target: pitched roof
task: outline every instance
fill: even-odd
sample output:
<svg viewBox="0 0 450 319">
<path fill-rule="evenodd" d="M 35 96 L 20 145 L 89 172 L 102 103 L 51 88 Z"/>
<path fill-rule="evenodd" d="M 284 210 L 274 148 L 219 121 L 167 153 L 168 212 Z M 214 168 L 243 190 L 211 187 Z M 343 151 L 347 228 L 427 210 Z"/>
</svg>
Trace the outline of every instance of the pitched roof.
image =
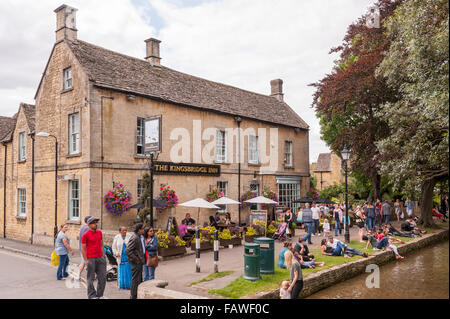
<svg viewBox="0 0 450 319">
<path fill-rule="evenodd" d="M 89 78 L 96 86 L 128 92 L 181 105 L 248 118 L 304 129 L 310 128 L 286 103 L 280 101 L 273 97 L 244 90 L 231 86 L 207 80 L 173 70 L 163 66 L 153 66 L 147 61 L 124 55 L 78 40 L 73 42 L 67 41 L 70 48 L 87 73 Z"/>
<path fill-rule="evenodd" d="M 331 157 L 332 153 L 320 153 L 318 157 L 317 163 L 315 166 L 314 172 L 327 172 L 331 171 Z"/>
<path fill-rule="evenodd" d="M 15 129 L 18 115 L 21 109 L 23 109 L 29 129 L 29 132 L 34 132 L 35 128 L 35 109 L 36 111 L 35 105 L 28 104 L 24 103 L 20 103 L 19 110 L 12 118 L 0 116 L 0 142 L 7 142 L 11 141 L 13 133 Z"/>
<path fill-rule="evenodd" d="M 16 121 L 17 113 L 12 117 L 8 117 L 0 116 L 0 142 L 5 142 L 10 140 L 12 131 L 14 130 L 15 125 Z"/>
</svg>

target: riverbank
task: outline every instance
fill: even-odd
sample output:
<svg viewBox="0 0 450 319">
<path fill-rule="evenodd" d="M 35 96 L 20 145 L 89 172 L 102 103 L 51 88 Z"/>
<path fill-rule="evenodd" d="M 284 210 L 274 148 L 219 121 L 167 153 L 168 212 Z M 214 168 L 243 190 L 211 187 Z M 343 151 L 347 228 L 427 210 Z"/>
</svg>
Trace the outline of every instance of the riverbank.
<svg viewBox="0 0 450 319">
<path fill-rule="evenodd" d="M 304 287 L 299 298 L 304 298 L 324 289 L 346 280 L 352 278 L 365 272 L 367 265 L 373 264 L 381 266 L 395 260 L 394 252 L 388 251 L 373 252 L 369 258 L 361 258 L 325 269 L 309 273 L 304 276 Z M 442 241 L 449 240 L 449 230 L 449 228 L 437 230 L 430 234 L 423 235 L 423 237 L 416 238 L 398 247 L 399 253 L 405 256 L 413 252 Z M 277 288 L 270 291 L 258 292 L 254 294 L 243 297 L 243 298 L 260 299 L 275 299 L 279 298 L 279 289 Z"/>
</svg>

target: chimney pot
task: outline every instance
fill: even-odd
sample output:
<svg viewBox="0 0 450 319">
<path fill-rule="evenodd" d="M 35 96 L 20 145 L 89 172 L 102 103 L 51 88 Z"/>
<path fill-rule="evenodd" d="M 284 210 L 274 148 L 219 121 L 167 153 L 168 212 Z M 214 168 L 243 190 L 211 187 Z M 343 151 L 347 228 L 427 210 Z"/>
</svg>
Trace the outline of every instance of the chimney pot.
<svg viewBox="0 0 450 319">
<path fill-rule="evenodd" d="M 76 13 L 77 9 L 64 4 L 53 11 L 56 13 L 56 42 L 59 42 L 65 39 L 72 41 L 77 40 L 76 17 Z"/>
<path fill-rule="evenodd" d="M 150 39 L 145 40 L 146 44 L 146 57 L 145 59 L 153 65 L 160 66 L 160 59 L 161 61 L 160 52 L 160 45 L 161 41 L 157 39 L 153 38 L 148 38 Z"/>
<path fill-rule="evenodd" d="M 275 79 L 270 81 L 271 89 L 271 96 L 272 96 L 276 98 L 280 101 L 283 101 L 283 92 L 282 88 L 283 82 L 281 79 Z"/>
</svg>

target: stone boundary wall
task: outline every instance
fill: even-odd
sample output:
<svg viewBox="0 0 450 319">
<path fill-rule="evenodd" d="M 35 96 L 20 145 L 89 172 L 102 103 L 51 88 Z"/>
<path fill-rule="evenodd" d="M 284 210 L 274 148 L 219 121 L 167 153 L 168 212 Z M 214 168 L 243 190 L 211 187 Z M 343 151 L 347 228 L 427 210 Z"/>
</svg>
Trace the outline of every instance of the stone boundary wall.
<svg viewBox="0 0 450 319">
<path fill-rule="evenodd" d="M 313 294 L 321 290 L 364 273 L 367 265 L 374 264 L 380 266 L 396 259 L 393 251 L 376 251 L 373 255 L 367 258 L 360 259 L 309 274 L 304 279 L 304 286 L 298 298 L 304 298 Z M 430 234 L 424 235 L 398 247 L 399 255 L 407 255 L 412 252 L 416 251 L 427 246 L 449 239 L 449 229 Z M 279 289 L 268 292 L 261 292 L 244 297 L 246 299 L 279 299 Z"/>
<path fill-rule="evenodd" d="M 170 290 L 165 288 L 168 284 L 168 282 L 163 280 L 158 280 L 149 280 L 142 283 L 138 286 L 138 294 L 137 298 L 140 299 L 184 299 L 188 300 L 193 299 L 207 299 L 209 298 L 199 296 L 177 291 Z"/>
</svg>

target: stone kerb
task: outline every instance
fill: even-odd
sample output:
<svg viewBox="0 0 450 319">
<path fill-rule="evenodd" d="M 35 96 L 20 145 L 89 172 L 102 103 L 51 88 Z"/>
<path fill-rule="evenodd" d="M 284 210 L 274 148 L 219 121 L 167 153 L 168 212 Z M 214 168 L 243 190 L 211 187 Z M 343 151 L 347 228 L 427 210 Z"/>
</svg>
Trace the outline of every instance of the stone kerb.
<svg viewBox="0 0 450 319">
<path fill-rule="evenodd" d="M 165 289 L 169 282 L 162 280 L 149 280 L 140 284 L 138 288 L 138 299 L 208 299 L 208 298 L 181 292 Z"/>
<path fill-rule="evenodd" d="M 393 251 L 382 251 L 376 253 L 368 258 L 360 259 L 309 274 L 304 280 L 304 287 L 298 298 L 303 298 L 311 295 L 314 293 L 338 283 L 354 277 L 365 272 L 367 265 L 374 264 L 380 266 L 396 259 Z M 398 247 L 398 250 L 401 255 L 405 255 L 419 249 L 444 240 L 448 240 L 449 236 L 449 230 L 443 230 L 436 233 L 417 238 Z M 243 297 L 253 299 L 275 299 L 279 298 L 279 289 L 266 292 L 259 292 L 255 294 Z"/>
</svg>

